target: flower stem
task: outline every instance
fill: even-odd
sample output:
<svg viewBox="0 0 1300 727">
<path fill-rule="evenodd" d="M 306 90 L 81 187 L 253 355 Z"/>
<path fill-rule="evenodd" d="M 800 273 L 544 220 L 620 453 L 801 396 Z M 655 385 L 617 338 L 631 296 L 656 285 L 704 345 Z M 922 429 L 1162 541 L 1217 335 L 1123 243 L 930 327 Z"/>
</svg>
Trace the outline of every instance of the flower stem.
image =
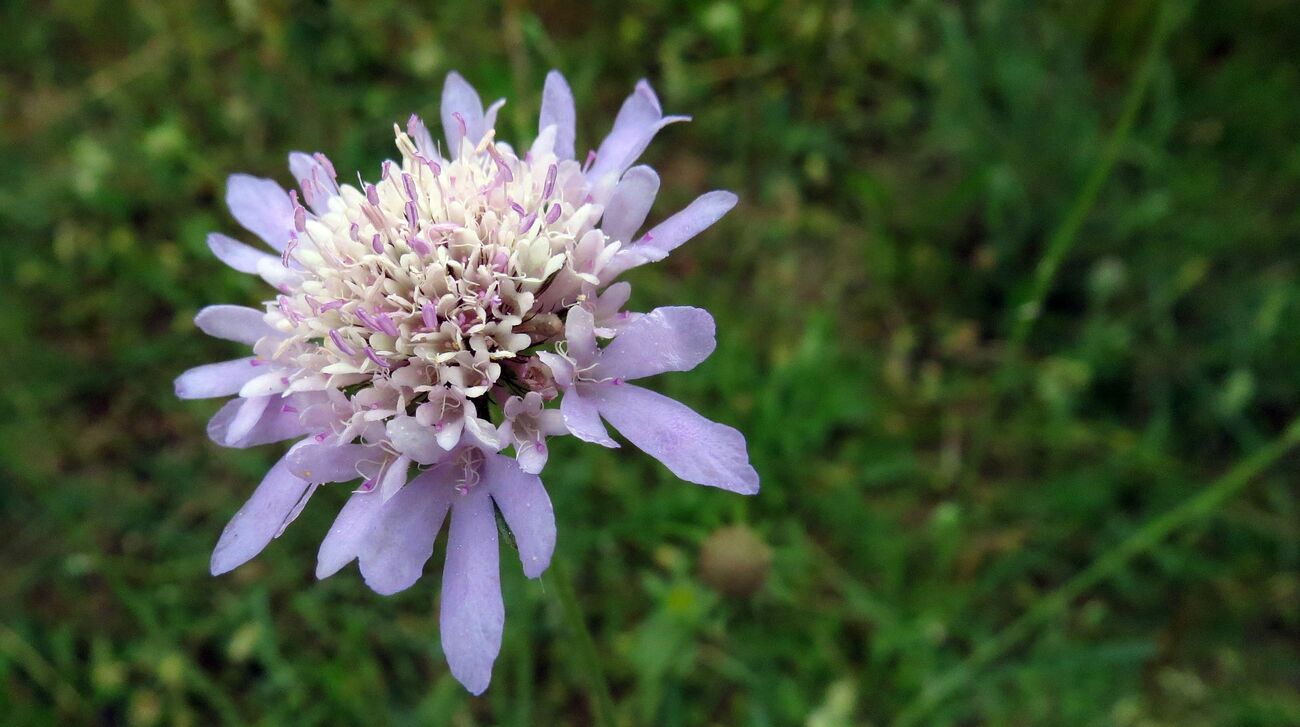
<svg viewBox="0 0 1300 727">
<path fill-rule="evenodd" d="M 1275 439 L 1236 464 L 1231 470 L 1175 507 L 1151 519 L 1126 539 L 1109 549 L 1063 585 L 1036 602 L 1021 616 L 991 639 L 981 644 L 959 665 L 928 684 L 894 723 L 900 727 L 921 723 L 946 699 L 973 681 L 980 671 L 1031 636 L 1038 627 L 1067 610 L 1070 605 L 1088 590 L 1120 572 L 1131 560 L 1158 545 L 1176 531 L 1209 518 L 1228 500 L 1242 491 L 1254 478 L 1300 443 L 1300 417 Z"/>
<path fill-rule="evenodd" d="M 1157 12 L 1157 17 L 1143 60 L 1130 84 L 1119 118 L 1101 154 L 1062 222 L 1049 239 L 1036 268 L 1027 297 L 1012 310 L 1013 318 L 1009 346 L 1011 357 L 1019 353 L 1038 318 L 1055 276 L 1089 214 L 1128 140 L 1137 116 L 1142 106 L 1166 41 L 1174 24 L 1174 3 L 1162 3 Z"/>
<path fill-rule="evenodd" d="M 600 664 L 594 641 L 577 600 L 573 584 L 566 565 L 562 558 L 554 557 L 550 566 L 551 582 L 555 589 L 567 623 L 574 639 L 573 644 L 580 670 L 589 680 L 589 695 L 593 717 L 593 724 L 599 727 L 615 727 L 614 705 L 606 678 Z"/>
</svg>

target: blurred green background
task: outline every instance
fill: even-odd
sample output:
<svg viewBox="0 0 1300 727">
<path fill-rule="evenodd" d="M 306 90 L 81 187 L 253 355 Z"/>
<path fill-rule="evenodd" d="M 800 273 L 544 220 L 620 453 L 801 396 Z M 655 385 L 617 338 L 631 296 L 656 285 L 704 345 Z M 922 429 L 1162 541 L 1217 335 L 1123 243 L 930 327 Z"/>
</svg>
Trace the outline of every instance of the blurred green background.
<svg viewBox="0 0 1300 727">
<path fill-rule="evenodd" d="M 457 68 L 489 99 L 506 96 L 501 137 L 531 139 L 545 71 L 562 68 L 578 97 L 580 152 L 596 145 L 637 78 L 650 77 L 669 112 L 694 114 L 694 123 L 667 128 L 645 157 L 666 179 L 653 221 L 712 187 L 738 191 L 742 206 L 664 263 L 634 272 L 634 306 L 702 305 L 719 320 L 719 351 L 695 373 L 661 377 L 651 385 L 745 431 L 765 489 L 752 500 L 682 484 L 646 455 L 557 442 L 545 478 L 558 512 L 560 542 L 623 725 L 1300 725 L 1300 496 L 1290 419 L 1300 408 L 1300 23 L 1291 2 L 805 2 L 769 0 L 495 3 L 6 0 L 0 7 L 0 300 L 0 713 L 7 724 L 590 724 L 594 676 L 581 662 L 549 578 L 530 583 L 503 557 L 508 630 L 490 691 L 471 699 L 449 675 L 438 646 L 438 554 L 419 585 L 392 599 L 366 591 L 353 568 L 320 584 L 312 576 L 316 546 L 346 493 L 328 490 L 255 562 L 219 580 L 206 574 L 211 545 L 280 450 L 221 451 L 203 435 L 217 402 L 174 400 L 170 381 L 181 370 L 237 351 L 194 331 L 191 316 L 205 303 L 258 303 L 268 290 L 216 262 L 203 243 L 207 231 L 238 232 L 221 201 L 225 175 L 244 170 L 290 182 L 284 160 L 290 149 L 327 151 L 342 174 L 374 174 L 392 150 L 391 125 L 415 111 L 434 119 L 444 73 Z"/>
</svg>

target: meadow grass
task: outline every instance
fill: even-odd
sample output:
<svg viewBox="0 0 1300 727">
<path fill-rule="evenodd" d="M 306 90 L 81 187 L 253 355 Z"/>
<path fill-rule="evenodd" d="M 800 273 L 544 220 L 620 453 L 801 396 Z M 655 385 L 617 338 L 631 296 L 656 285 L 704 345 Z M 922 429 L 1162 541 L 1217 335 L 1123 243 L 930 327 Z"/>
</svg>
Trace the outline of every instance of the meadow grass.
<svg viewBox="0 0 1300 727">
<path fill-rule="evenodd" d="M 1294 725 L 1300 723 L 1300 493 L 1295 474 L 1300 404 L 1300 25 L 1285 2 L 802 2 L 773 0 L 494 3 L 221 3 L 0 3 L 0 363 L 0 711 L 6 724 L 587 724 L 608 711 L 617 725 L 794 724 Z M 237 352 L 194 331 L 192 315 L 209 302 L 259 303 L 268 291 L 210 256 L 205 233 L 238 231 L 222 204 L 225 175 L 240 170 L 290 181 L 283 162 L 289 150 L 326 151 L 345 177 L 392 156 L 390 126 L 416 111 L 434 119 L 443 75 L 457 68 L 489 99 L 506 95 L 499 136 L 531 139 L 545 72 L 563 69 L 578 97 L 580 154 L 599 140 L 635 80 L 650 77 L 668 110 L 695 118 L 665 130 L 646 155 L 665 178 L 654 221 L 712 187 L 737 191 L 741 206 L 666 262 L 633 272 L 635 310 L 680 303 L 708 308 L 718 320 L 718 352 L 694 374 L 660 376 L 649 385 L 745 431 L 764 490 L 752 499 L 683 484 L 646 455 L 556 441 L 545 475 L 560 525 L 558 555 L 572 582 L 528 581 L 503 553 L 507 631 L 491 689 L 473 699 L 449 676 L 437 642 L 437 567 L 412 589 L 388 599 L 367 591 L 353 568 L 319 584 L 312 577 L 316 546 L 347 493 L 330 487 L 254 562 L 221 579 L 207 576 L 208 556 L 220 530 L 282 448 L 221 451 L 203 435 L 215 402 L 175 400 L 170 380 L 185 368 Z M 772 549 L 767 582 L 742 594 L 700 560 L 711 534 L 743 524 Z M 561 607 L 570 594 L 582 611 L 589 641 Z"/>
</svg>

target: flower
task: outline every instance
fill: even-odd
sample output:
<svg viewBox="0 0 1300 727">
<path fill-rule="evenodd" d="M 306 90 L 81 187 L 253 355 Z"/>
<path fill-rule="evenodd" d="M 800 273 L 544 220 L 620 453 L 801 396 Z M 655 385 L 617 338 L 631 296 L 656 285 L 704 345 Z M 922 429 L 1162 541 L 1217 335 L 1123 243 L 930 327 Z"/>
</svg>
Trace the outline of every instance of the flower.
<svg viewBox="0 0 1300 727">
<path fill-rule="evenodd" d="M 522 154 L 494 137 L 499 100 L 485 110 L 474 88 L 453 71 L 443 89 L 441 119 L 447 146 L 442 150 L 418 116 L 394 129 L 400 160 L 385 162 L 375 183 L 341 184 L 332 162 L 322 154 L 290 153 L 289 166 L 299 186 L 288 192 L 272 180 L 237 174 L 229 178 L 226 198 L 235 220 L 274 250 L 270 253 L 216 233 L 207 240 L 216 257 L 239 271 L 260 276 L 279 292 L 262 310 L 220 304 L 200 310 L 195 323 L 206 334 L 252 346 L 252 356 L 188 369 L 175 382 L 180 398 L 234 397 L 209 422 L 209 436 L 220 445 L 242 448 L 297 438 L 224 530 L 212 555 L 211 573 L 224 574 L 253 558 L 292 522 L 321 484 L 360 481 L 321 544 L 315 575 L 325 579 L 356 559 L 365 583 L 380 594 L 400 592 L 419 580 L 444 520 L 450 518 L 440 611 L 441 643 L 453 675 L 475 695 L 487 688 L 503 629 L 495 509 L 509 527 L 527 577 L 538 578 L 548 567 L 557 538 L 552 505 L 539 476 L 549 456 L 545 437 L 567 434 L 615 447 L 601 419 L 685 480 L 752 495 L 759 487 L 741 433 L 627 380 L 693 368 L 714 349 L 714 322 L 705 310 L 681 307 L 660 308 L 643 315 L 624 311 L 631 287 L 615 278 L 639 265 L 659 260 L 730 211 L 737 199 L 730 192 L 711 191 L 638 238 L 660 184 L 648 166 L 632 166 L 659 130 L 686 117 L 664 116 L 654 92 L 643 80 L 624 103 L 607 138 L 581 164 L 576 159 L 573 93 L 557 71 L 545 79 L 537 139 Z"/>
</svg>

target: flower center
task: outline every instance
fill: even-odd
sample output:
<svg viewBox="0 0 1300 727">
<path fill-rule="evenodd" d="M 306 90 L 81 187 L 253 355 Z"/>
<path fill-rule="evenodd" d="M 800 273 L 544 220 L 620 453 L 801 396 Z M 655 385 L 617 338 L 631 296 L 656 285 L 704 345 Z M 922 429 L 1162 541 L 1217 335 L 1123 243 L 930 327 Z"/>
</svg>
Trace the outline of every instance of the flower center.
<svg viewBox="0 0 1300 727">
<path fill-rule="evenodd" d="M 417 148 L 406 133 L 396 130 L 401 163 L 386 162 L 377 184 L 339 185 L 334 193 L 318 182 L 304 181 L 315 210 L 311 215 L 294 199 L 294 232 L 283 257 L 292 275 L 268 312 L 268 321 L 286 335 L 275 356 L 293 363 L 292 390 L 315 390 L 369 385 L 387 377 L 416 392 L 440 384 L 474 397 L 491 387 L 501 375 L 500 360 L 521 360 L 524 351 L 559 334 L 554 312 L 575 303 L 591 276 L 591 261 L 611 243 L 594 225 L 603 210 L 591 200 L 584 175 L 575 160 L 559 161 L 548 148 L 518 156 L 489 131 L 476 146 L 466 140 L 455 162 L 436 161 L 433 150 Z"/>
</svg>

